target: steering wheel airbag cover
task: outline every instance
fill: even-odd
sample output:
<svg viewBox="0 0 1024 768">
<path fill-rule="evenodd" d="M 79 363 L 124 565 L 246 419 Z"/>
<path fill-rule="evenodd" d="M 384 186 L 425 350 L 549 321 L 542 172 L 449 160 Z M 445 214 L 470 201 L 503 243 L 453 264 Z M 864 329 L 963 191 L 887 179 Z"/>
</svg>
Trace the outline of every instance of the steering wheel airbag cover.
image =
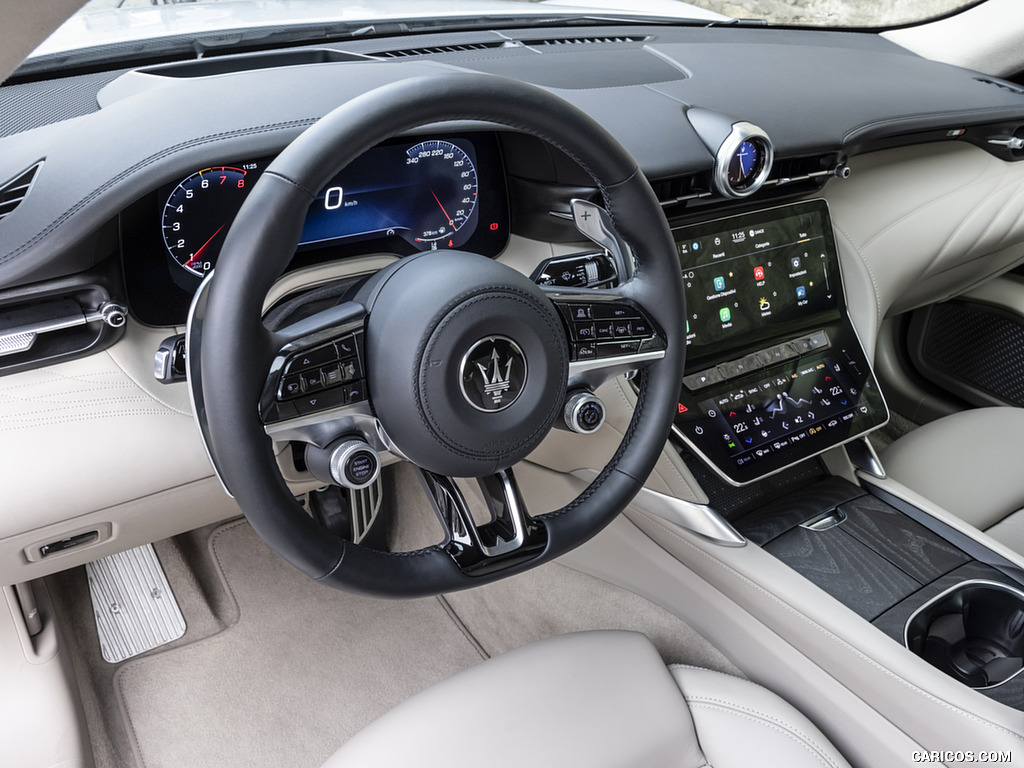
<svg viewBox="0 0 1024 768">
<path fill-rule="evenodd" d="M 432 252 L 400 263 L 375 292 L 367 325 L 366 344 L 371 398 L 388 435 L 405 456 L 419 466 L 439 474 L 460 477 L 483 476 L 510 467 L 539 445 L 561 410 L 568 373 L 569 354 L 564 329 L 554 307 L 540 289 L 520 273 L 484 257 L 462 252 Z M 459 383 L 467 355 L 478 342 L 495 337 L 507 338 L 522 354 L 523 360 L 497 355 L 497 377 L 492 362 L 469 374 L 492 384 L 498 400 L 510 393 L 501 391 L 502 378 L 517 365 L 524 381 L 506 382 L 522 386 L 509 406 L 489 413 L 476 408 L 465 396 Z"/>
</svg>

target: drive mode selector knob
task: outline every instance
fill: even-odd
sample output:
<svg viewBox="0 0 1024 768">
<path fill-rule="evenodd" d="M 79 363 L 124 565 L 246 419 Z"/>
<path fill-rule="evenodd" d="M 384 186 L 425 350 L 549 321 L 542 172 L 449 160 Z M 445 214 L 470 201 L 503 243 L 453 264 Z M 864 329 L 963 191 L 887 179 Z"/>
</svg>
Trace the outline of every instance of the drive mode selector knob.
<svg viewBox="0 0 1024 768">
<path fill-rule="evenodd" d="M 379 477 L 380 461 L 378 454 L 364 440 L 349 437 L 322 449 L 307 445 L 306 460 L 308 468 L 315 477 L 324 482 L 334 483 L 353 490 L 359 490 L 372 484 Z"/>
<path fill-rule="evenodd" d="M 563 414 L 563 419 L 567 428 L 571 431 L 582 434 L 590 434 L 595 432 L 604 424 L 606 413 L 605 408 L 601 400 L 590 392 L 576 392 L 566 402 Z"/>
</svg>

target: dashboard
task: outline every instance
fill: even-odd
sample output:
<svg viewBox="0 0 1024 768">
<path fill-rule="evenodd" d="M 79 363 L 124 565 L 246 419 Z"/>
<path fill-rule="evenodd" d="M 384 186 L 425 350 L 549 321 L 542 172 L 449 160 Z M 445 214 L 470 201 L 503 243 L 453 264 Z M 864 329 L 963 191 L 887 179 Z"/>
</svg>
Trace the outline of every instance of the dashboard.
<svg viewBox="0 0 1024 768">
<path fill-rule="evenodd" d="M 29 350 L 0 356 L 0 388 L 7 396 L 8 516 L 0 524 L 13 563 L 33 544 L 100 526 L 99 548 L 129 546 L 210 522 L 181 511 L 226 508 L 197 434 L 185 386 L 153 379 L 154 356 L 163 341 L 181 332 L 195 291 L 211 268 L 247 192 L 287 145 L 329 111 L 377 87 L 416 77 L 466 71 L 516 79 L 553 91 L 612 133 L 647 177 L 673 231 L 687 287 L 687 366 L 676 413 L 677 444 L 698 455 L 729 483 L 749 483 L 879 427 L 889 416 L 873 367 L 885 318 L 951 295 L 1015 267 L 1024 243 L 1024 153 L 1010 141 L 1024 123 L 1024 90 L 1015 84 L 921 58 L 877 35 L 803 30 L 604 25 L 596 35 L 574 26 L 356 38 L 316 47 L 266 51 L 6 83 L 0 93 L 0 310 L 16 330 L 24 318 L 62 319 L 70 301 L 88 322 L 40 335 Z M 472 105 L 452 104 L 452 119 L 382 143 L 316 193 L 286 281 L 327 265 L 354 277 L 427 249 L 467 250 L 494 258 L 546 285 L 600 289 L 617 279 L 602 249 L 582 238 L 572 221 L 571 200 L 601 201 L 601 191 L 571 157 L 535 137 L 473 119 Z M 605 466 L 616 431 L 608 429 L 552 456 L 551 464 L 568 472 Z M 45 468 L 54 445 L 75 445 L 82 473 L 58 483 Z M 628 338 L 629 326 L 602 317 L 592 328 L 598 345 Z M 127 322 L 117 329 L 94 319 L 109 304 L 127 306 Z M 6 573 L 11 583 L 54 568 L 33 561 L 27 573 Z M 119 461 L 81 446 L 119 445 Z M 141 499 L 148 500 L 143 524 L 127 523 Z M 37 389 L 48 394 L 27 404 L 18 393 Z"/>
</svg>

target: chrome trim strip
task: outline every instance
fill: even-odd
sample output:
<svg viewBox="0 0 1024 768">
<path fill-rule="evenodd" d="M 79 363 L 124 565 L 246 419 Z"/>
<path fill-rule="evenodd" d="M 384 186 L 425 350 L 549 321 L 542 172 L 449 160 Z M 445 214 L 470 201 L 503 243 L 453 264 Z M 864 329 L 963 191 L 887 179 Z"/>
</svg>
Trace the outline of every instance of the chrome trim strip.
<svg viewBox="0 0 1024 768">
<path fill-rule="evenodd" d="M 799 527 L 816 532 L 823 532 L 837 527 L 845 522 L 848 518 L 846 513 L 840 508 L 836 508 L 822 513 L 814 518 L 800 524 Z"/>
<path fill-rule="evenodd" d="M 852 441 L 845 446 L 848 457 L 855 468 L 860 470 L 879 479 L 885 479 L 886 473 L 880 459 L 870 441 L 863 437 L 858 441 Z"/>
<path fill-rule="evenodd" d="M 663 494 L 643 487 L 631 503 L 644 511 L 722 546 L 731 547 L 742 547 L 746 545 L 746 539 L 741 535 L 710 506 L 700 505 Z"/>
<path fill-rule="evenodd" d="M 634 368 L 643 363 L 649 362 L 663 358 L 665 354 L 665 349 L 648 352 L 585 361 L 569 362 L 569 378 L 588 372 L 608 368 L 624 367 L 628 369 Z"/>
<path fill-rule="evenodd" d="M 90 312 L 81 312 L 63 317 L 48 319 L 24 324 L 0 331 L 0 356 L 8 355 L 26 351 L 32 347 L 38 335 L 103 321 L 112 328 L 119 328 L 125 325 L 128 310 L 123 305 L 108 301 L 103 303 L 97 310 Z"/>
<path fill-rule="evenodd" d="M 689 502 L 643 487 L 629 504 L 658 518 L 691 532 L 721 546 L 734 547 L 744 547 L 748 541 L 740 534 L 710 506 Z M 599 474 L 596 470 L 590 469 L 575 470 L 572 475 L 587 482 L 592 482 Z"/>
</svg>

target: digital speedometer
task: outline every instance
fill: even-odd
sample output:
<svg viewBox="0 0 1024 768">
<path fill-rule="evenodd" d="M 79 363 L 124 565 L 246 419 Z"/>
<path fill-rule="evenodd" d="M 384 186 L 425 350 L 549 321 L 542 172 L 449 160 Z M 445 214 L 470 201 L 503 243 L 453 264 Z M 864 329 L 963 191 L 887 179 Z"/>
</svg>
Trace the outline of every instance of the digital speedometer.
<svg viewBox="0 0 1024 768">
<path fill-rule="evenodd" d="M 415 167 L 420 188 L 429 193 L 431 199 L 422 198 L 426 209 L 418 219 L 414 237 L 417 242 L 432 242 L 450 238 L 468 222 L 475 208 L 478 191 L 476 168 L 466 152 L 450 142 L 434 140 L 415 145 L 406 151 L 406 165 Z"/>
</svg>

